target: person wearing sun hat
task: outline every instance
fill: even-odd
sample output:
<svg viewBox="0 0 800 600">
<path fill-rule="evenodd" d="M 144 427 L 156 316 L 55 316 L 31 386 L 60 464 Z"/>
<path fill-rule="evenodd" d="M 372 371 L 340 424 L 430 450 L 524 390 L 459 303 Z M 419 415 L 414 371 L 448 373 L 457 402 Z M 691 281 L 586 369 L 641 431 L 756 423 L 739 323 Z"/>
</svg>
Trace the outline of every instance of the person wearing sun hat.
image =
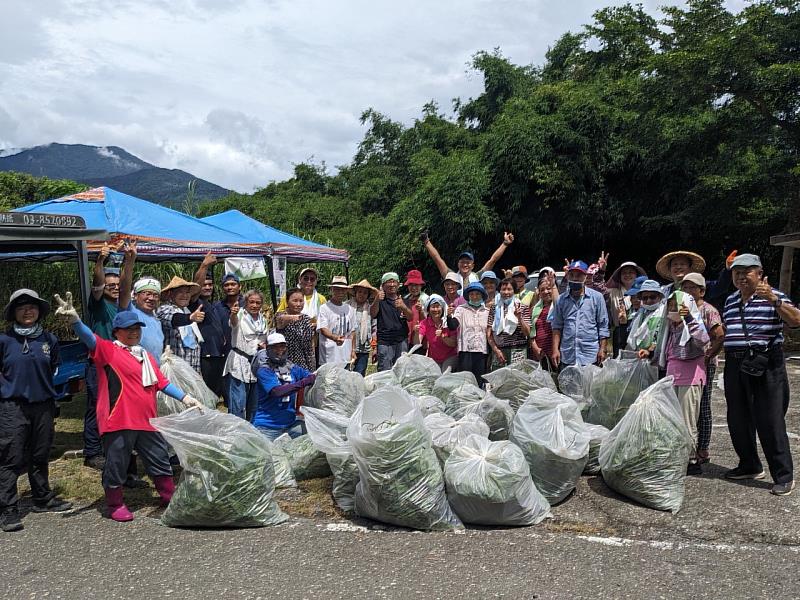
<svg viewBox="0 0 800 600">
<path fill-rule="evenodd" d="M 41 322 L 50 310 L 50 305 L 31 289 L 17 289 L 10 297 L 3 314 L 10 327 L 0 335 L 0 451 L 0 525 L 4 531 L 16 531 L 23 528 L 18 509 L 18 476 L 27 471 L 33 498 L 33 512 L 54 512 L 68 510 L 72 505 L 58 498 L 50 486 L 48 471 L 49 454 L 53 443 L 53 426 L 56 410 L 53 377 L 59 362 L 59 345 L 57 337 L 43 328 Z"/>
<path fill-rule="evenodd" d="M 371 303 L 375 301 L 378 295 L 378 290 L 372 286 L 367 279 L 363 279 L 351 286 L 352 296 L 348 302 L 355 311 L 356 330 L 355 335 L 355 345 L 356 359 L 353 370 L 365 376 L 369 361 L 369 357 L 373 340 L 377 343 L 375 322 L 370 313 Z"/>
<path fill-rule="evenodd" d="M 160 321 L 166 343 L 174 355 L 186 361 L 198 374 L 202 374 L 201 365 L 201 343 L 205 340 L 198 325 L 204 321 L 206 315 L 202 305 L 197 302 L 201 289 L 200 285 L 177 276 L 173 276 L 167 286 L 162 289 L 161 296 L 162 302 L 156 310 L 156 314 Z"/>
<path fill-rule="evenodd" d="M 344 364 L 354 363 L 356 358 L 355 349 L 356 319 L 356 310 L 346 301 L 348 292 L 351 288 L 344 276 L 334 276 L 329 286 L 331 297 L 319 310 L 317 324 L 317 330 L 319 334 L 319 358 L 320 366 L 327 363 Z"/>
<path fill-rule="evenodd" d="M 307 314 L 316 324 L 319 309 L 324 305 L 327 300 L 325 296 L 317 291 L 316 287 L 319 279 L 319 274 L 316 269 L 309 267 L 305 267 L 299 273 L 297 279 L 297 287 L 303 291 L 304 297 L 304 301 L 303 314 Z M 284 296 L 281 300 L 276 312 L 281 312 L 286 310 L 286 300 Z"/>
<path fill-rule="evenodd" d="M 408 292 L 403 296 L 403 300 L 407 307 L 411 309 L 413 317 L 409 322 L 409 334 L 408 341 L 409 347 L 413 345 L 414 332 L 418 329 L 419 324 L 426 318 L 425 306 L 428 296 L 423 290 L 425 283 L 422 273 L 418 270 L 414 269 L 408 271 L 404 285 Z M 423 353 L 424 351 L 418 349 L 418 353 Z"/>
<path fill-rule="evenodd" d="M 378 372 L 390 369 L 400 355 L 408 350 L 408 321 L 413 319 L 413 314 L 398 293 L 400 277 L 396 272 L 386 272 L 381 279 L 381 287 L 377 299 L 371 306 L 371 316 L 377 320 L 377 349 L 376 358 L 378 365 Z"/>
<path fill-rule="evenodd" d="M 560 295 L 548 317 L 553 331 L 553 350 L 552 359 L 558 369 L 562 365 L 574 365 L 601 364 L 606 356 L 606 343 L 610 334 L 608 315 L 605 301 L 601 293 L 585 286 L 589 267 L 584 261 L 576 260 L 568 264 L 566 278 L 568 285 L 567 293 Z"/>
<path fill-rule="evenodd" d="M 482 377 L 487 371 L 487 357 L 489 348 L 487 335 L 489 311 L 485 305 L 487 297 L 485 289 L 478 281 L 470 284 L 464 288 L 463 292 L 466 302 L 455 309 L 453 316 L 458 327 L 457 340 L 459 371 L 471 371 L 478 382 L 482 384 Z"/>
<path fill-rule="evenodd" d="M 480 283 L 484 286 L 487 296 L 486 306 L 490 309 L 497 304 L 500 299 L 500 295 L 497 289 L 500 282 L 500 279 L 494 271 L 489 270 L 482 272 L 480 278 Z"/>
<path fill-rule="evenodd" d="M 452 316 L 454 309 L 467 302 L 461 293 L 462 285 L 462 280 L 460 275 L 453 272 L 448 272 L 445 277 L 442 285 L 444 290 L 444 295 L 443 297 L 448 307 L 448 314 Z"/>
<path fill-rule="evenodd" d="M 156 313 L 162 288 L 160 282 L 152 277 L 146 276 L 139 279 L 133 283 L 133 299 L 120 296 L 119 311 L 133 311 L 146 326 L 142 331 L 142 338 L 140 343 L 154 358 L 158 364 L 164 348 L 165 341 L 161 323 Z"/>
</svg>

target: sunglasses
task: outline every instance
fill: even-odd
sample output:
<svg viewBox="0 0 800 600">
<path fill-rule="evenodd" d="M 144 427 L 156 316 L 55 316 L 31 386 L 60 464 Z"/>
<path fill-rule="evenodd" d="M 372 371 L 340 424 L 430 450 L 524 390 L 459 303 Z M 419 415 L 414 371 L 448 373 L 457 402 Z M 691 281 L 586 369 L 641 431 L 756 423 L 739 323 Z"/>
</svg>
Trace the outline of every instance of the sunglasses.
<svg viewBox="0 0 800 600">
<path fill-rule="evenodd" d="M 118 289 L 120 288 L 120 284 L 105 284 L 105 288 L 110 290 L 114 289 Z"/>
</svg>

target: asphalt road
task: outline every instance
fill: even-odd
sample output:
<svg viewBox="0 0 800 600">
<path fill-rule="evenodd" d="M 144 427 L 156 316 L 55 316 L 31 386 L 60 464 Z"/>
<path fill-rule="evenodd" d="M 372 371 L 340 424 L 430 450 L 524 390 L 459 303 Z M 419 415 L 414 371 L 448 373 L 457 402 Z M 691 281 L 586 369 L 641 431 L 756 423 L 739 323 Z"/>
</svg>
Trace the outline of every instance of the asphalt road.
<svg viewBox="0 0 800 600">
<path fill-rule="evenodd" d="M 800 491 L 783 499 L 768 494 L 769 483 L 738 484 L 721 479 L 722 471 L 736 464 L 725 425 L 722 393 L 714 391 L 715 424 L 711 468 L 701 477 L 688 478 L 685 505 L 677 515 L 654 511 L 629 502 L 608 489 L 599 477 L 583 477 L 576 494 L 554 510 L 554 521 L 525 529 L 469 529 L 462 533 L 433 534 L 394 529 L 363 521 L 318 521 L 294 518 L 279 527 L 248 530 L 175 530 L 162 527 L 157 519 L 140 510 L 134 523 L 119 524 L 103 518 L 94 505 L 65 515 L 27 515 L 24 532 L 0 535 L 0 592 L 3 598 L 348 598 L 719 598 L 800 597 Z M 800 461 L 800 409 L 794 400 L 787 418 L 795 459 Z M 800 391 L 800 361 L 789 363 L 794 399 Z"/>
</svg>

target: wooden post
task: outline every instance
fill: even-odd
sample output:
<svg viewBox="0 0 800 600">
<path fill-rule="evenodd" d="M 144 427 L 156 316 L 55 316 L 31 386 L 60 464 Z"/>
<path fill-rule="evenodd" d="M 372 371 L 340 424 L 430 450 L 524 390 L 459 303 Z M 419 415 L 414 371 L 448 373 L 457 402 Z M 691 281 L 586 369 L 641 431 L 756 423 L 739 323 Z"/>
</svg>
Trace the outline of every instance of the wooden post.
<svg viewBox="0 0 800 600">
<path fill-rule="evenodd" d="M 792 278 L 793 262 L 794 248 L 788 245 L 783 247 L 783 251 L 779 281 L 779 287 L 780 291 L 784 292 L 787 296 L 791 297 L 791 288 Z"/>
</svg>

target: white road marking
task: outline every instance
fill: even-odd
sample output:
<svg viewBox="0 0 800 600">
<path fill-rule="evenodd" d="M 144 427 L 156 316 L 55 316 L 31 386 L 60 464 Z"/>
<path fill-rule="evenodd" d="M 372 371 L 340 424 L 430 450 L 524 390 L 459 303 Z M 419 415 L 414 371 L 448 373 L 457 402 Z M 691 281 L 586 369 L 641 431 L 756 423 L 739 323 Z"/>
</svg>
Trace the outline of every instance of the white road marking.
<svg viewBox="0 0 800 600">
<path fill-rule="evenodd" d="M 800 546 L 794 546 L 788 545 L 784 546 L 766 545 L 762 546 L 742 544 L 709 543 L 701 542 L 696 543 L 649 540 L 635 540 L 617 537 L 584 536 L 578 534 L 577 538 L 590 542 L 615 547 L 645 546 L 661 550 L 671 550 L 700 549 L 731 553 L 738 551 L 761 551 L 766 547 L 795 552 L 800 552 Z"/>
</svg>

